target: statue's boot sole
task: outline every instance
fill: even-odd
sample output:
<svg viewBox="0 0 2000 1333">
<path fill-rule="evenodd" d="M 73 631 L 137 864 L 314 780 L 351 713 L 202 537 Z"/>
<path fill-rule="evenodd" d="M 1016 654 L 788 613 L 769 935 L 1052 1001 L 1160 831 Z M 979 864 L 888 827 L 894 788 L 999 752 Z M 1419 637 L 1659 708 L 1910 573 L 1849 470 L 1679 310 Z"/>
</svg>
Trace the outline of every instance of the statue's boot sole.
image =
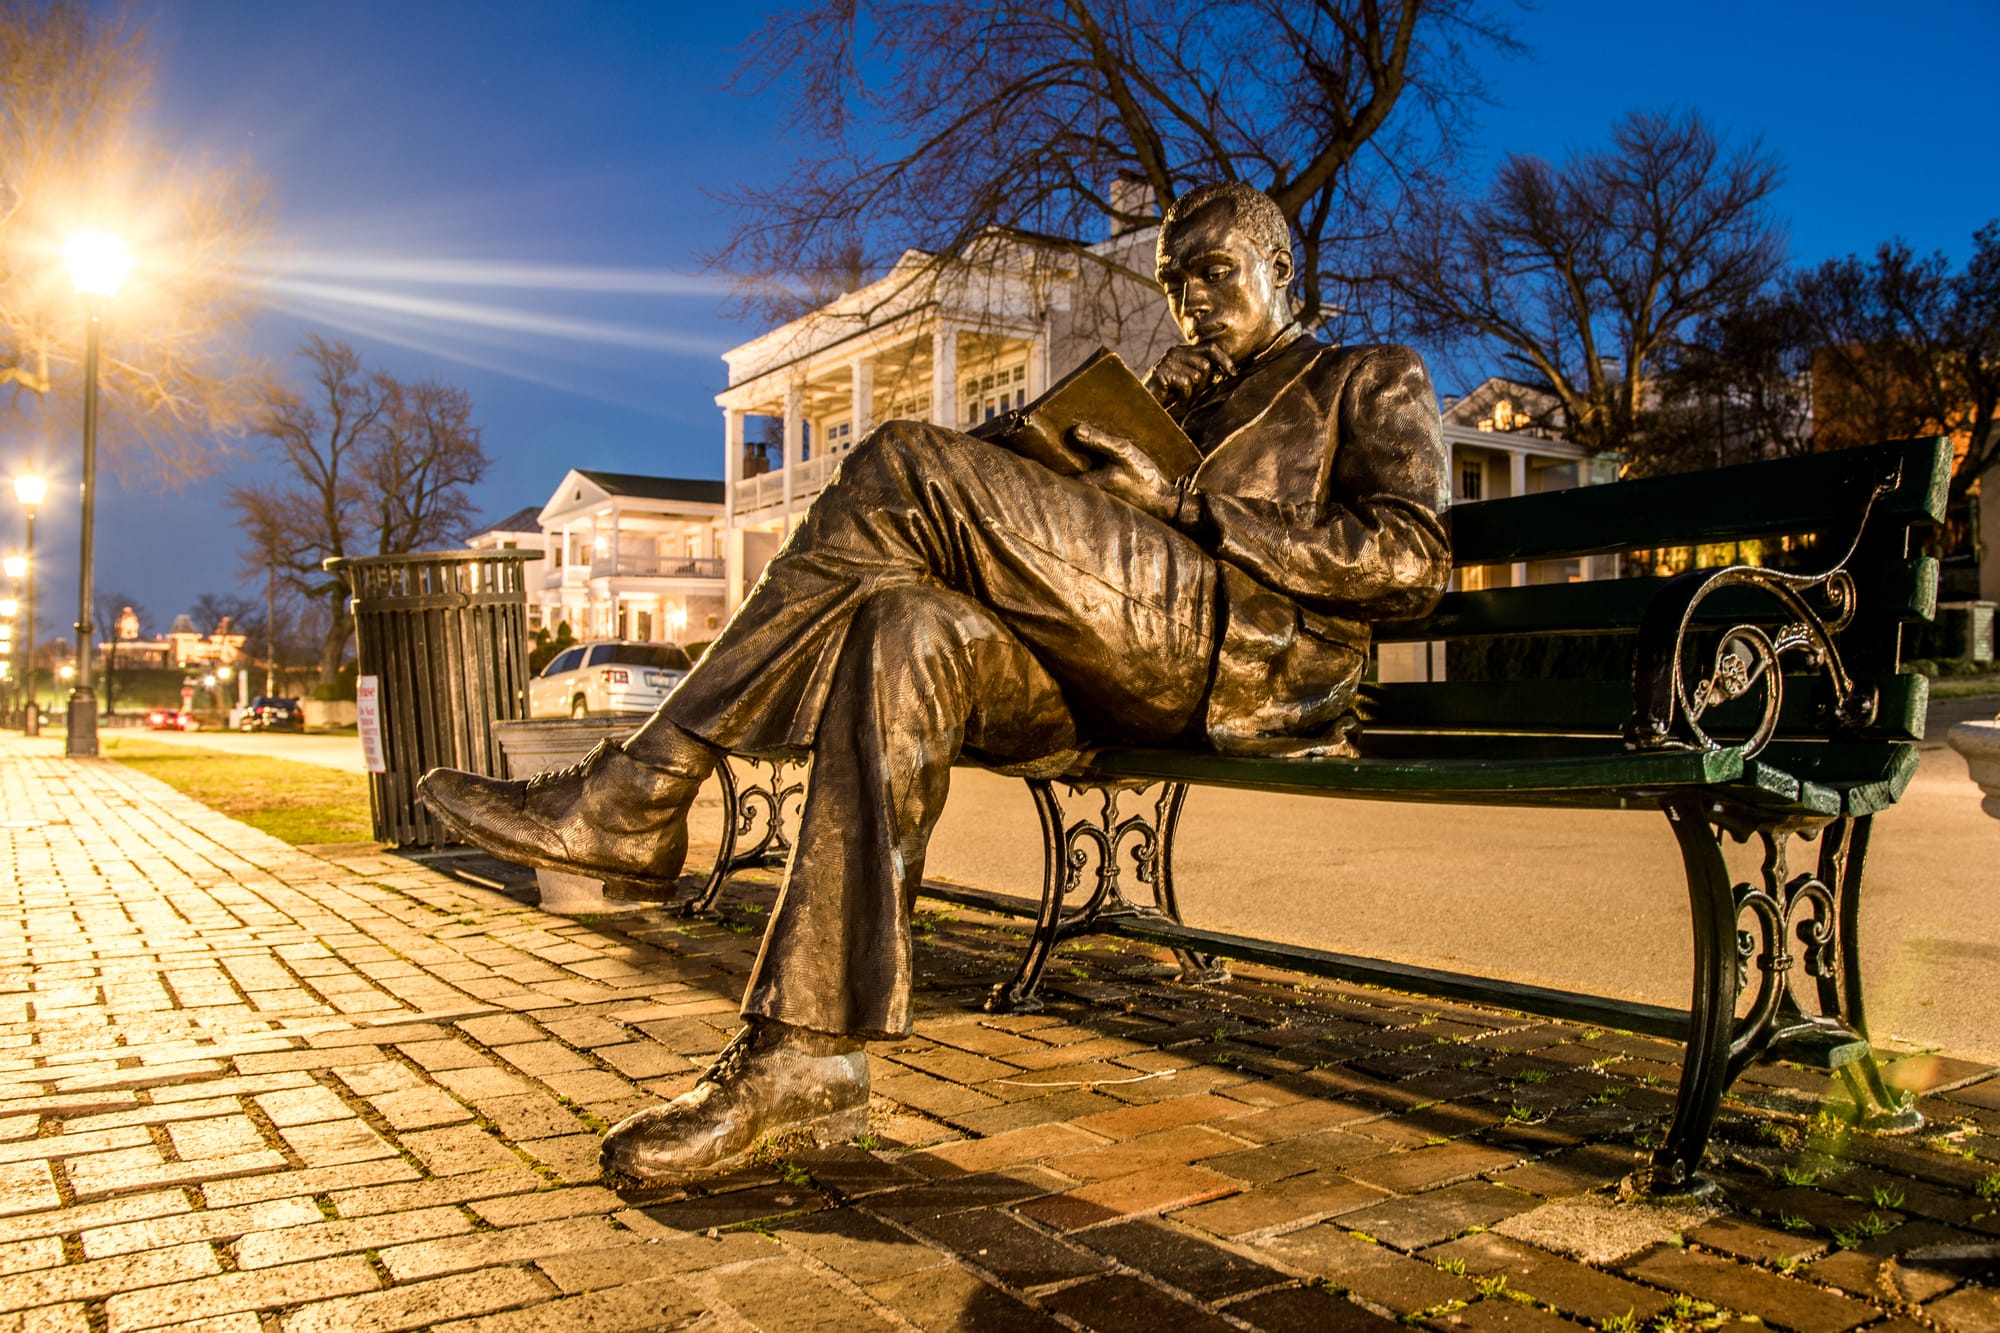
<svg viewBox="0 0 2000 1333">
<path fill-rule="evenodd" d="M 743 1150 L 705 1165 L 685 1169 L 651 1170 L 620 1160 L 622 1156 L 608 1146 L 601 1152 L 601 1163 L 604 1168 L 642 1186 L 675 1185 L 727 1174 L 755 1164 L 760 1148 L 776 1142 L 792 1147 L 809 1136 L 813 1146 L 823 1148 L 843 1145 L 864 1134 L 868 1126 L 868 1104 L 864 1104 L 811 1119 L 793 1123 L 760 1136 Z"/>
<path fill-rule="evenodd" d="M 647 894 L 673 895 L 678 886 L 678 876 L 662 877 L 633 872 L 625 867 L 611 868 L 583 863 L 538 852 L 531 849 L 493 845 L 482 830 L 463 822 L 437 804 L 425 802 L 433 816 L 468 842 L 500 859 L 534 868 L 540 868 L 602 881 L 634 886 Z"/>
</svg>

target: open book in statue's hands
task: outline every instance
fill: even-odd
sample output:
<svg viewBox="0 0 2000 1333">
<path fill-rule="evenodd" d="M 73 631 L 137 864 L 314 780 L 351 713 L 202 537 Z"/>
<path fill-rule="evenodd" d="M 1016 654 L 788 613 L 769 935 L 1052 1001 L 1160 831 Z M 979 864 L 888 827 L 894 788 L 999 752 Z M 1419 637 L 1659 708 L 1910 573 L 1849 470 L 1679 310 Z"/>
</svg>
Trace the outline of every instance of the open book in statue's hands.
<svg viewBox="0 0 2000 1333">
<path fill-rule="evenodd" d="M 1075 475 L 1100 465 L 1104 455 L 1079 446 L 1072 432 L 1079 425 L 1127 440 L 1151 458 L 1168 480 L 1176 480 L 1194 471 L 1202 458 L 1194 444 L 1125 362 L 1109 348 L 1102 348 L 1032 403 L 1000 415 L 972 429 L 970 433 L 1038 461 L 1061 475 Z"/>
</svg>

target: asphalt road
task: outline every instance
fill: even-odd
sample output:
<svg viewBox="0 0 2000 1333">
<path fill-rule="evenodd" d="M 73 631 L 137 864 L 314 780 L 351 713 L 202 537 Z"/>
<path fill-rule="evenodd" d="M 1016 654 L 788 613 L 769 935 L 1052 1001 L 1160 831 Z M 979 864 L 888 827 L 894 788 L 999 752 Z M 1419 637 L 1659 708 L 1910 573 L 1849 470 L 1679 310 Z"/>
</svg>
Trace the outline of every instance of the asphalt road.
<svg viewBox="0 0 2000 1333">
<path fill-rule="evenodd" d="M 222 729 L 207 729 L 195 732 L 155 731 L 148 729 L 120 729 L 102 732 L 103 739 L 124 736 L 194 748 L 265 756 L 304 762 L 356 773 L 365 772 L 359 739 L 356 735 L 267 732 L 244 733 Z"/>
<path fill-rule="evenodd" d="M 1689 980 L 1687 902 L 1679 859 L 1663 816 L 1653 812 L 1549 811 L 1345 801 L 1196 789 L 1188 797 L 1175 859 L 1183 913 L 1191 923 L 1342 951 L 1664 1004 L 1685 1005 Z M 2000 699 L 1945 700 L 1934 707 L 1918 777 L 1901 803 L 1876 821 L 1861 936 L 1872 1023 L 1879 1033 L 1964 1054 L 2000 1060 L 2000 821 L 1984 816 L 1963 762 L 1941 739 L 1952 721 L 1994 713 Z M 1039 893 L 1041 866 L 1037 819 L 1023 783 L 961 768 L 931 847 L 929 876 L 1032 897 Z M 168 743 L 260 753 L 361 771 L 359 744 L 353 736 L 145 733 Z M 1731 848 L 1731 866 L 1743 880 L 1757 876 L 1757 848 Z M 1813 848 L 1794 842 L 1795 869 L 1809 866 Z"/>
</svg>

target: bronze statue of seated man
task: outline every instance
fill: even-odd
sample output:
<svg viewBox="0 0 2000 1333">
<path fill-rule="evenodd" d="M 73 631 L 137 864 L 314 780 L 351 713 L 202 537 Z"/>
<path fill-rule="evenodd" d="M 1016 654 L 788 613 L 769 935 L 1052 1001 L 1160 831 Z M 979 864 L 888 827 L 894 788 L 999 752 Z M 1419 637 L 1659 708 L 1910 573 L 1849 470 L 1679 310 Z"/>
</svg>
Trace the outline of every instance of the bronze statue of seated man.
<svg viewBox="0 0 2000 1333">
<path fill-rule="evenodd" d="M 1278 208 L 1259 191 L 1234 183 L 1193 189 L 1167 210 L 1158 247 L 1158 278 L 1186 340 L 1152 366 L 1146 382 L 1204 456 L 1191 477 L 1169 478 L 1130 442 L 1085 429 L 1078 437 L 1104 464 L 1070 478 L 983 440 L 923 422 L 887 422 L 855 447 L 694 670 L 635 734 L 560 772 L 518 782 L 440 770 L 424 778 L 422 798 L 468 840 L 512 860 L 600 878 L 671 883 L 685 857 L 687 805 L 722 753 L 806 747 L 813 765 L 797 843 L 742 1005 L 746 1025 L 692 1092 L 626 1119 L 604 1141 L 606 1166 L 642 1180 L 680 1180 L 740 1165 L 766 1134 L 804 1132 L 831 1143 L 864 1130 L 870 1089 L 862 1043 L 909 1033 L 913 905 L 953 764 L 963 753 L 1013 771 L 1059 773 L 1090 743 L 1184 744 L 1234 753 L 1338 754 L 1375 620 L 1423 614 L 1448 580 L 1447 465 L 1436 398 L 1421 360 L 1405 347 L 1330 347 L 1303 335 L 1291 315 L 1292 238 Z"/>
</svg>

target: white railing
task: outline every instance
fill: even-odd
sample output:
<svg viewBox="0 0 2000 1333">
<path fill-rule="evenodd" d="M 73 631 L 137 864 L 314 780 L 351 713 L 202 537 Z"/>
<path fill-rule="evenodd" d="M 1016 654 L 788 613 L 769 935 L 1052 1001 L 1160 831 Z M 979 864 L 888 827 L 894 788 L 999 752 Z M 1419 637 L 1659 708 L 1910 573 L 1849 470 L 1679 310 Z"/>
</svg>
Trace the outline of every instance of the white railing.
<svg viewBox="0 0 2000 1333">
<path fill-rule="evenodd" d="M 596 558 L 590 567 L 591 578 L 610 576 L 722 579 L 726 574 L 725 561 L 718 557 L 693 557 L 652 553 L 623 553 L 616 557 L 607 555 Z"/>
<path fill-rule="evenodd" d="M 734 497 L 737 512 L 746 512 L 779 505 L 783 502 L 784 474 L 781 470 L 762 474 L 736 482 Z"/>
<path fill-rule="evenodd" d="M 737 512 L 744 513 L 781 505 L 784 500 L 786 469 L 779 469 L 739 481 L 735 486 L 734 499 Z M 803 504 L 823 489 L 844 452 L 822 455 L 800 462 L 794 468 L 793 501 Z"/>
</svg>

